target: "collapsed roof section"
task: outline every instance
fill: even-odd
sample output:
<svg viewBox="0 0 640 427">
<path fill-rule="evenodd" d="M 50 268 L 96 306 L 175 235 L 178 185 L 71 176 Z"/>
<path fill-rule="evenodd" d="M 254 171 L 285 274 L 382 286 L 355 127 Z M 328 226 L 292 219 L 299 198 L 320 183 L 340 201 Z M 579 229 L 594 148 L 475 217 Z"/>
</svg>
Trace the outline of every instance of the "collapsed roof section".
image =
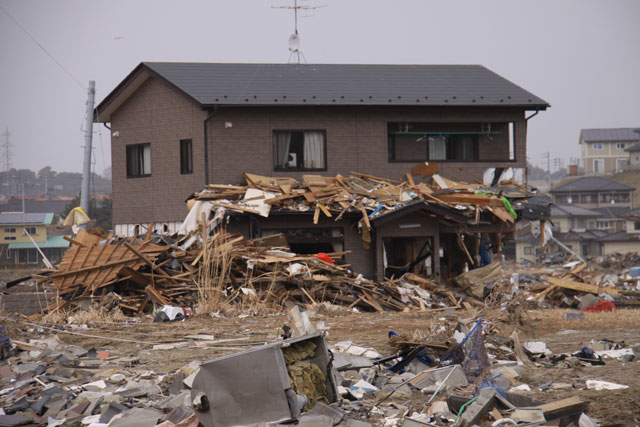
<svg viewBox="0 0 640 427">
<path fill-rule="evenodd" d="M 550 203 L 549 198 L 538 198 L 532 205 L 527 201 L 536 195 L 521 184 L 515 183 L 513 178 L 497 182 L 494 187 L 476 183 L 463 183 L 450 180 L 435 174 L 431 175 L 431 184 L 415 183 L 409 173 L 406 180 L 398 181 L 353 172 L 348 176 L 327 177 L 316 175 L 304 175 L 302 184 L 293 178 L 268 177 L 244 173 L 247 185 L 241 186 L 210 184 L 202 191 L 193 195 L 190 199 L 209 202 L 210 206 L 244 214 L 254 214 L 265 218 L 274 213 L 302 213 L 310 216 L 315 225 L 321 216 L 338 220 L 347 215 L 360 217 L 359 226 L 371 230 L 372 224 L 383 224 L 411 212 L 421 211 L 446 224 L 464 226 L 498 223 L 512 226 L 521 215 L 530 220 L 549 219 Z M 192 222 L 194 226 L 200 218 L 194 217 Z M 182 233 L 187 234 L 189 230 L 185 228 Z"/>
</svg>

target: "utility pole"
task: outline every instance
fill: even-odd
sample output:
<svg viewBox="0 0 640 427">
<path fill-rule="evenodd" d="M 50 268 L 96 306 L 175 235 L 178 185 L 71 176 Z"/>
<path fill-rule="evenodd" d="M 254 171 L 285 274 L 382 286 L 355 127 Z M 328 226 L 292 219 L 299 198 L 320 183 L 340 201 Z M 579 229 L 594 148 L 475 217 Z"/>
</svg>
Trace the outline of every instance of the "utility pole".
<svg viewBox="0 0 640 427">
<path fill-rule="evenodd" d="M 1 160 L 0 169 L 1 170 L 5 171 L 5 178 L 6 182 L 1 184 L 6 187 L 7 194 L 11 192 L 11 188 L 10 182 L 9 171 L 11 168 L 11 150 L 10 133 L 6 127 L 2 135 L 1 156 L 2 156 Z"/>
<path fill-rule="evenodd" d="M 551 183 L 550 171 L 551 167 L 550 153 L 549 151 L 545 153 L 545 155 L 547 159 L 547 175 L 546 179 L 549 184 Z"/>
<path fill-rule="evenodd" d="M 91 170 L 92 144 L 93 124 L 93 113 L 95 93 L 95 81 L 89 81 L 86 109 L 85 136 L 83 174 L 81 192 L 80 205 L 87 215 L 89 214 L 89 194 Z"/>
</svg>

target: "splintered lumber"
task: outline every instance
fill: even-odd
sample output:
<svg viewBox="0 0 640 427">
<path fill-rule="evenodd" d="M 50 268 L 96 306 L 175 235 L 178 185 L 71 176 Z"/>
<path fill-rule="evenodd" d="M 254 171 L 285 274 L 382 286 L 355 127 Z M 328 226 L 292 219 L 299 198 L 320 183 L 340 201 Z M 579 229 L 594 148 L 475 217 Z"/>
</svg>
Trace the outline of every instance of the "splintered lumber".
<svg viewBox="0 0 640 427">
<path fill-rule="evenodd" d="M 553 402 L 543 404 L 538 406 L 539 409 L 542 409 L 545 419 L 549 421 L 568 416 L 578 415 L 587 409 L 587 403 L 577 396 L 574 396 L 569 398 L 564 399 Z"/>
<path fill-rule="evenodd" d="M 614 288 L 602 287 L 590 284 L 579 282 L 566 278 L 559 279 L 551 277 L 550 276 L 547 280 L 554 286 L 577 291 L 595 294 L 597 295 L 601 292 L 605 292 L 610 293 L 617 294 L 618 290 Z"/>
<path fill-rule="evenodd" d="M 145 291 L 149 297 L 159 304 L 168 305 L 170 304 L 168 300 L 157 290 L 150 285 L 149 285 L 145 287 Z"/>
<path fill-rule="evenodd" d="M 498 208 L 499 207 L 503 207 L 503 203 L 501 199 L 494 197 L 488 197 L 485 195 L 480 195 L 464 193 L 453 193 L 449 194 L 440 194 L 435 197 L 445 202 L 449 203 L 458 204 L 458 203 L 465 204 L 471 204 L 484 207 L 489 206 Z"/>
</svg>

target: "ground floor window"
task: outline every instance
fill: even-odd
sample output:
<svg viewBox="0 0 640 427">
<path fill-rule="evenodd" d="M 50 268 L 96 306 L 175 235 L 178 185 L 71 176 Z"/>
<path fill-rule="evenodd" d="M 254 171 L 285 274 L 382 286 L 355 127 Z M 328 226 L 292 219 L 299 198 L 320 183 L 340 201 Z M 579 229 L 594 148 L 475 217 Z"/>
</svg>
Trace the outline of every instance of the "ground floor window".
<svg viewBox="0 0 640 427">
<path fill-rule="evenodd" d="M 527 255 L 535 255 L 535 251 L 533 247 L 529 246 L 525 246 L 524 249 L 524 254 Z"/>
<path fill-rule="evenodd" d="M 399 277 L 408 272 L 418 274 L 427 275 L 431 275 L 434 271 L 432 251 L 433 251 L 433 238 L 429 237 L 391 237 L 382 239 L 384 253 L 383 258 L 385 268 L 384 277 Z"/>
<path fill-rule="evenodd" d="M 594 159 L 593 162 L 593 172 L 596 173 L 603 173 L 604 171 L 604 159 Z"/>
<path fill-rule="evenodd" d="M 18 257 L 19 263 L 37 263 L 38 261 L 38 254 L 36 249 L 35 248 L 33 249 L 22 249 L 18 250 Z"/>
<path fill-rule="evenodd" d="M 296 228 L 294 229 L 276 229 L 262 230 L 262 237 L 265 237 L 280 233 L 283 234 L 291 250 L 298 254 L 316 254 L 320 252 L 328 253 L 344 251 L 344 237 L 342 228 Z"/>
</svg>

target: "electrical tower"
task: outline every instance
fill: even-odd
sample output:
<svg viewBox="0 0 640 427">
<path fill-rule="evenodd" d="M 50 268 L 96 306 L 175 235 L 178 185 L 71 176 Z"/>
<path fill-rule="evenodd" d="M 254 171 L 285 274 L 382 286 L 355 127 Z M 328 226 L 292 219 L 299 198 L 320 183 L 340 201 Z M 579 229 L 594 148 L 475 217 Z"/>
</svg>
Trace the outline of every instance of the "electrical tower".
<svg viewBox="0 0 640 427">
<path fill-rule="evenodd" d="M 288 63 L 300 64 L 302 59 L 306 64 L 306 59 L 300 48 L 300 40 L 298 28 L 298 12 L 302 10 L 306 11 L 316 9 L 323 7 L 326 7 L 326 5 L 311 6 L 307 5 L 298 5 L 298 0 L 294 0 L 294 6 L 272 6 L 272 8 L 288 9 L 294 11 L 294 33 L 288 38 L 288 45 L 290 53 Z"/>
</svg>

